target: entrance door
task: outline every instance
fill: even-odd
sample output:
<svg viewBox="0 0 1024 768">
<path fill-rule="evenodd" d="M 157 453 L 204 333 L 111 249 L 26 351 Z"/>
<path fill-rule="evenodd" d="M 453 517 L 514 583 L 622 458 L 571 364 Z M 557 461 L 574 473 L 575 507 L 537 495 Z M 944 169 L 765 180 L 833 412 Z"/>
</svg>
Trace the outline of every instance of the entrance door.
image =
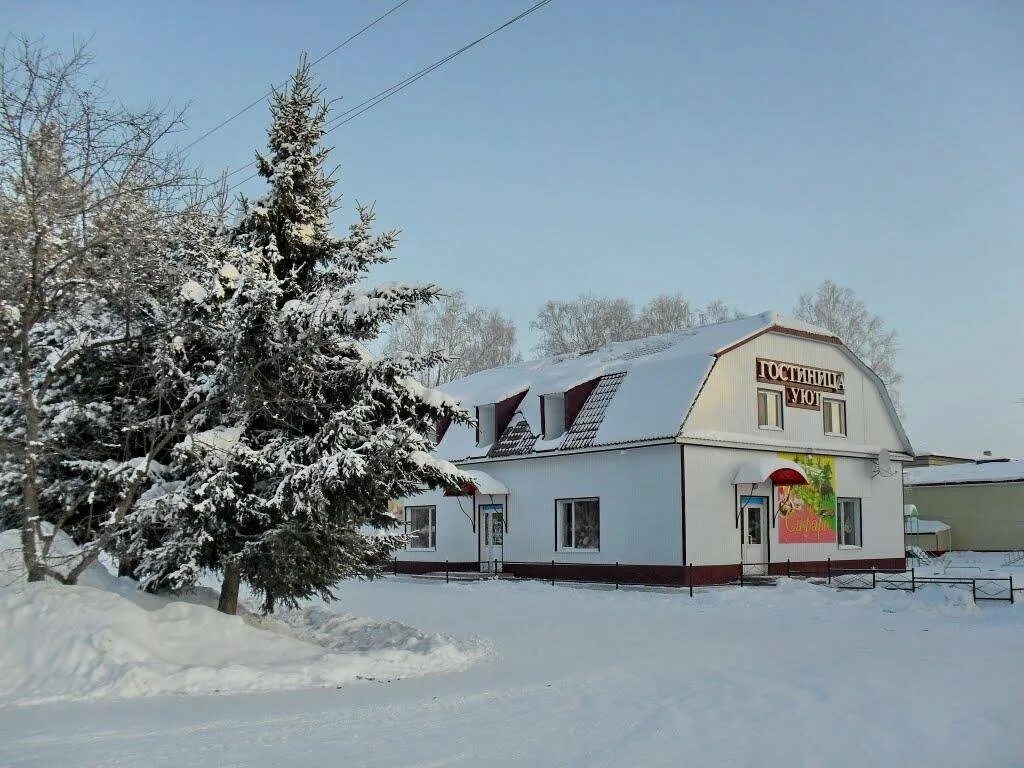
<svg viewBox="0 0 1024 768">
<path fill-rule="evenodd" d="M 502 504 L 488 504 L 480 506 L 481 516 L 481 571 L 488 572 L 501 572 L 503 564 L 503 544 L 505 528 L 504 508 Z"/>
<path fill-rule="evenodd" d="M 741 497 L 743 527 L 742 534 L 742 558 L 744 565 L 744 572 L 751 575 L 759 573 L 767 574 L 767 551 L 766 540 L 767 532 L 766 528 L 767 506 L 763 497 Z"/>
</svg>

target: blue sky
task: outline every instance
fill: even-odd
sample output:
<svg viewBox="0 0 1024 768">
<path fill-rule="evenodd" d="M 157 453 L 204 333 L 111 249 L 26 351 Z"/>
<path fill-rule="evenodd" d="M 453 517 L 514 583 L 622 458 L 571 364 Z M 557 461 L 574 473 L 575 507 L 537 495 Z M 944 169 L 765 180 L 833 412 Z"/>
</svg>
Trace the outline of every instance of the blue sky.
<svg viewBox="0 0 1024 768">
<path fill-rule="evenodd" d="M 396 263 L 380 271 L 380 279 L 429 280 L 466 291 L 472 302 L 500 308 L 516 320 L 527 352 L 534 340 L 528 325 L 543 299 L 589 291 L 643 299 L 679 290 L 698 303 L 718 297 L 750 311 L 791 310 L 797 296 L 828 277 L 850 287 L 900 332 L 907 430 L 917 447 L 1024 455 L 1024 49 L 1024 4 L 1017 2 L 688 2 L 556 0 L 333 134 L 346 200 L 376 201 L 380 224 L 405 231 Z M 111 90 L 130 104 L 151 100 L 189 106 L 188 142 L 287 76 L 302 49 L 319 56 L 395 2 L 75 2 L 9 0 L 0 11 L 2 29 L 45 38 L 55 48 L 88 39 Z M 511 17 L 531 3 L 412 1 L 316 68 L 330 95 L 353 105 Z M 258 107 L 190 150 L 210 172 L 246 163 L 265 136 L 266 110 Z"/>
</svg>

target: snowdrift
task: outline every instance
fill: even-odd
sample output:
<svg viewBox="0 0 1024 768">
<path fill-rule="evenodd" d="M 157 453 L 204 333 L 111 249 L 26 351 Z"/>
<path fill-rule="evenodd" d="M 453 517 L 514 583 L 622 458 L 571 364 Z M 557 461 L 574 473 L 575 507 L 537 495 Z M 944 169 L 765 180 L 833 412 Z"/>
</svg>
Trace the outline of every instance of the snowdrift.
<svg viewBox="0 0 1024 768">
<path fill-rule="evenodd" d="M 0 535 L 0 706 L 35 704 L 62 700 L 254 691 L 340 685 L 361 679 L 388 680 L 459 670 L 474 663 L 489 651 L 486 643 L 423 632 L 407 625 L 334 613 L 324 605 L 311 606 L 267 618 L 224 615 L 201 603 L 214 595 L 200 591 L 189 602 L 138 592 L 134 581 L 113 577 L 100 565 L 92 567 L 80 586 L 69 587 L 50 582 L 27 584 L 18 570 L 18 533 L 10 531 Z M 62 549 L 74 545 L 61 541 Z"/>
</svg>

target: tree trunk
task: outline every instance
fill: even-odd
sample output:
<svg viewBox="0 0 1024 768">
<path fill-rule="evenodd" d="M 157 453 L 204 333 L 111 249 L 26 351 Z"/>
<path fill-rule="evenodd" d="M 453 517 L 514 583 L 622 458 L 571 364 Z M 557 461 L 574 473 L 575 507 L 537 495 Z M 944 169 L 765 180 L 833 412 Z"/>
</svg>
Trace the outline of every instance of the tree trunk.
<svg viewBox="0 0 1024 768">
<path fill-rule="evenodd" d="M 36 550 L 36 542 L 34 529 L 30 523 L 26 523 L 21 530 L 21 540 L 23 552 L 23 560 L 25 567 L 28 582 L 36 582 L 43 581 L 45 577 L 45 571 L 35 554 Z"/>
<path fill-rule="evenodd" d="M 129 557 L 125 555 L 121 555 L 118 559 L 118 577 L 129 577 L 137 580 L 136 572 L 140 563 L 139 558 Z"/>
<path fill-rule="evenodd" d="M 38 477 L 38 452 L 40 448 L 39 434 L 40 430 L 38 409 L 33 392 L 30 376 L 30 362 L 28 332 L 31 324 L 27 322 L 21 331 L 21 357 L 19 369 L 20 398 L 25 422 L 25 452 L 23 460 L 23 489 L 21 539 L 23 560 L 28 582 L 44 581 L 45 569 L 38 556 L 35 524 L 40 519 Z"/>
<path fill-rule="evenodd" d="M 218 603 L 218 611 L 235 616 L 237 612 L 240 581 L 240 572 L 238 564 L 233 560 L 228 560 L 224 566 L 223 575 L 223 580 Z"/>
</svg>

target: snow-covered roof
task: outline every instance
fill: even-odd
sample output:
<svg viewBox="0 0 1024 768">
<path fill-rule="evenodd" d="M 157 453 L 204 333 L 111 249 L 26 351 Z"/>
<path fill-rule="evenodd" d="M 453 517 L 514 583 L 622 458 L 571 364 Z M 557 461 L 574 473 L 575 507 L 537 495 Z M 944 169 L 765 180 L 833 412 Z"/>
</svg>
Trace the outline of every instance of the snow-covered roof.
<svg viewBox="0 0 1024 768">
<path fill-rule="evenodd" d="M 520 432 L 528 438 L 541 434 L 540 395 L 561 393 L 604 376 L 610 385 L 591 393 L 602 401 L 587 418 L 592 433 L 576 443 L 536 440 L 531 450 L 540 451 L 571 447 L 624 443 L 676 437 L 710 370 L 716 355 L 770 329 L 793 332 L 839 342 L 827 330 L 769 312 L 734 320 L 635 340 L 612 343 L 581 354 L 569 354 L 514 364 L 483 371 L 445 385 L 441 388 L 472 413 L 475 406 L 497 403 L 526 392 L 510 425 L 525 422 L 529 435 L 521 425 Z M 474 428 L 453 424 L 445 433 L 438 449 L 440 456 L 454 460 L 485 456 L 490 446 L 477 446 Z M 610 374 L 621 374 L 613 380 Z"/>
<path fill-rule="evenodd" d="M 1024 459 L 1010 459 L 1008 460 L 985 461 L 978 463 L 960 463 L 936 466 L 907 468 L 904 472 L 904 485 L 913 486 L 1005 482 L 1024 482 Z"/>
<path fill-rule="evenodd" d="M 469 476 L 477 494 L 486 495 L 509 495 L 509 490 L 505 485 L 487 473 L 480 470 L 468 470 L 463 473 Z"/>
<path fill-rule="evenodd" d="M 905 533 L 910 534 L 934 534 L 950 530 L 950 526 L 940 521 L 915 518 L 905 518 Z"/>
</svg>

